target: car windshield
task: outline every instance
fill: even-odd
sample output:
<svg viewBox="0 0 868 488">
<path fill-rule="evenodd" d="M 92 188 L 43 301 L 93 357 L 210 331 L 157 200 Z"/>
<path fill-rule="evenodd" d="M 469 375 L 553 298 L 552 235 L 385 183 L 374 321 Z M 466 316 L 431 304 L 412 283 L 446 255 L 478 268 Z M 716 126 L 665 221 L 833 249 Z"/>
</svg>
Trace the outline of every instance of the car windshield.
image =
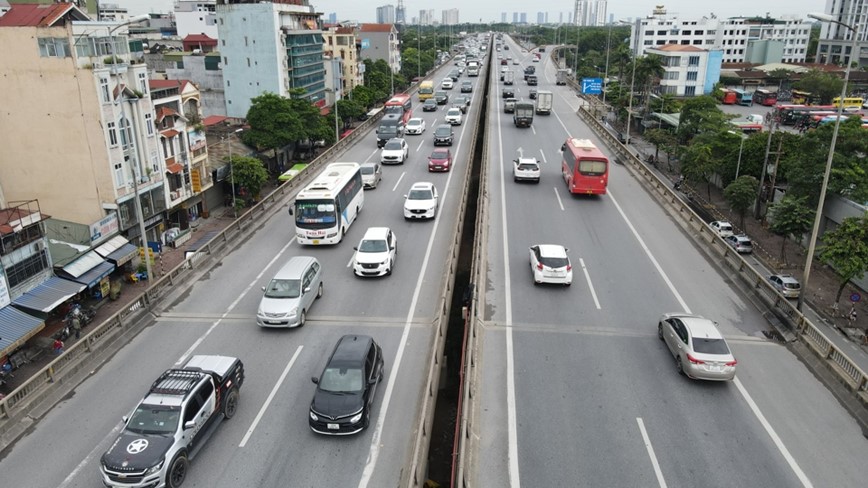
<svg viewBox="0 0 868 488">
<path fill-rule="evenodd" d="M 447 154 L 449 154 L 445 151 L 435 151 L 431 154 L 430 159 L 440 160 L 447 159 Z"/>
<path fill-rule="evenodd" d="M 180 408 L 176 407 L 169 407 L 150 405 L 139 405 L 136 410 L 131 416 L 126 426 L 126 430 L 140 434 L 170 435 L 176 432 L 180 416 Z"/>
<path fill-rule="evenodd" d="M 294 279 L 273 279 L 266 288 L 265 297 L 282 299 L 283 298 L 298 298 L 300 295 L 300 280 Z"/>
<path fill-rule="evenodd" d="M 374 174 L 374 167 L 372 166 L 361 166 L 361 173 L 364 175 L 369 175 Z"/>
<path fill-rule="evenodd" d="M 435 97 L 440 97 L 445 98 L 446 96 L 445 92 L 436 92 L 435 95 Z"/>
<path fill-rule="evenodd" d="M 697 353 L 714 354 L 727 355 L 731 353 L 726 343 L 723 339 L 697 338 L 693 338 L 693 348 Z"/>
<path fill-rule="evenodd" d="M 385 144 L 384 149 L 387 150 L 401 150 L 402 148 L 402 144 L 398 141 L 390 141 Z"/>
<path fill-rule="evenodd" d="M 408 196 L 408 200 L 433 200 L 433 195 L 430 189 L 416 189 L 415 190 L 411 190 Z"/>
<path fill-rule="evenodd" d="M 460 115 L 460 110 L 458 109 L 452 108 L 454 109 L 450 109 L 447 113 L 447 115 L 453 116 Z"/>
<path fill-rule="evenodd" d="M 566 267 L 569 263 L 569 259 L 565 257 L 541 257 L 540 262 L 544 265 L 551 268 L 559 268 Z"/>
<path fill-rule="evenodd" d="M 397 114 L 402 115 L 404 110 L 403 107 L 399 106 L 386 106 L 384 109 L 384 114 Z"/>
<path fill-rule="evenodd" d="M 407 125 L 410 126 L 420 126 L 422 122 L 421 120 L 413 119 L 411 119 L 408 123 Z"/>
<path fill-rule="evenodd" d="M 362 370 L 358 368 L 350 368 L 328 367 L 323 373 L 319 381 L 319 389 L 323 391 L 337 393 L 345 393 L 358 392 L 362 390 L 364 382 L 363 381 L 364 376 Z"/>
<path fill-rule="evenodd" d="M 393 125 L 391 126 L 381 126 L 378 130 L 378 134 L 383 136 L 397 134 L 397 127 Z"/>
<path fill-rule="evenodd" d="M 377 239 L 379 240 L 363 240 L 360 245 L 358 249 L 359 252 L 369 252 L 373 253 L 386 252 L 388 248 L 386 241 Z"/>
<path fill-rule="evenodd" d="M 441 136 L 445 136 L 450 134 L 450 129 L 448 128 L 440 128 L 436 129 L 436 135 Z"/>
</svg>

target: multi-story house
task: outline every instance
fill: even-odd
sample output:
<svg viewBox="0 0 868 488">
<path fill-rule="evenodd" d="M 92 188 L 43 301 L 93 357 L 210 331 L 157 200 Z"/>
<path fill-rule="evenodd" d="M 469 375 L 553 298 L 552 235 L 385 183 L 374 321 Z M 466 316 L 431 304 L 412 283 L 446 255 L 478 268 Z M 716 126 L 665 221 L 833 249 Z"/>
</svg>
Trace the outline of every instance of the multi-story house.
<svg viewBox="0 0 868 488">
<path fill-rule="evenodd" d="M 761 48 L 767 52 L 780 53 L 780 59 L 762 59 L 764 63 L 777 62 L 797 63 L 804 62 L 812 24 L 796 17 L 786 16 L 777 19 L 737 17 L 725 19 L 719 19 L 713 16 L 696 19 L 684 19 L 668 16 L 666 11 L 662 6 L 658 6 L 649 17 L 637 19 L 634 23 L 631 34 L 631 48 L 634 53 L 640 54 L 649 48 L 672 44 L 689 45 L 703 49 L 722 50 L 724 63 L 743 63 L 750 54 L 750 43 L 776 43 L 780 46 L 776 49 Z"/>
<path fill-rule="evenodd" d="M 289 97 L 292 90 L 301 89 L 305 98 L 318 105 L 325 104 L 325 68 L 323 62 L 323 44 L 320 14 L 315 12 L 308 0 L 278 0 L 250 3 L 245 0 L 217 0 L 218 37 L 219 41 L 217 50 L 221 53 L 227 116 L 246 118 L 252 99 L 266 92 L 270 92 Z"/>
<path fill-rule="evenodd" d="M 342 73 L 340 73 L 341 82 L 337 89 L 340 93 L 348 93 L 363 83 L 362 73 L 360 67 L 359 47 L 356 41 L 356 30 L 352 27 L 347 27 L 339 26 L 331 26 L 323 31 L 323 51 L 326 58 L 341 60 Z"/>
<path fill-rule="evenodd" d="M 719 50 L 706 50 L 694 46 L 671 44 L 658 47 L 646 48 L 645 54 L 653 54 L 661 57 L 664 73 L 659 82 L 660 94 L 669 94 L 680 97 L 686 97 L 697 96 L 711 93 L 715 84 L 720 80 L 721 54 Z"/>
<path fill-rule="evenodd" d="M 142 241 L 136 202 L 140 202 L 147 241 L 156 241 L 164 228 L 167 202 L 165 173 L 148 82 L 148 67 L 130 55 L 126 26 L 122 24 L 89 21 L 83 12 L 70 3 L 45 5 L 15 4 L 0 20 L 0 103 L 4 108 L 0 117 L 0 147 L 0 180 L 5 197 L 8 201 L 39 199 L 41 210 L 56 218 L 96 228 L 106 219 L 117 219 L 116 228 L 133 242 Z"/>
<path fill-rule="evenodd" d="M 399 48 L 398 32 L 393 24 L 361 24 L 358 35 L 361 41 L 361 50 L 360 55 L 361 59 L 384 60 L 390 67 L 393 73 L 398 73 L 401 68 L 401 60 Z"/>
<path fill-rule="evenodd" d="M 823 21 L 817 48 L 816 59 L 817 63 L 828 64 L 845 65 L 849 62 L 857 66 L 865 66 L 868 62 L 868 0 L 842 0 L 838 1 L 828 1 L 826 9 L 828 14 L 833 16 L 841 24 Z M 854 34 L 857 38 L 857 44 L 855 56 L 851 51 Z M 855 32 L 844 26 L 850 26 L 856 28 Z"/>
<path fill-rule="evenodd" d="M 216 8 L 216 0 L 174 0 L 174 14 L 177 31 L 178 36 L 183 39 L 190 35 L 205 35 L 212 39 L 217 39 L 218 34 Z"/>
</svg>

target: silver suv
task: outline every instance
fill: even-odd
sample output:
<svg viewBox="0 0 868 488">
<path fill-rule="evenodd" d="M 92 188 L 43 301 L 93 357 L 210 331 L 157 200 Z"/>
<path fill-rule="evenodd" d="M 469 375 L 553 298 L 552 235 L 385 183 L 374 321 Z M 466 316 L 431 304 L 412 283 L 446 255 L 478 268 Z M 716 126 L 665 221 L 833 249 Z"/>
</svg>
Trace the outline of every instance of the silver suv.
<svg viewBox="0 0 868 488">
<path fill-rule="evenodd" d="M 801 285 L 792 275 L 786 274 L 777 274 L 775 275 L 770 275 L 768 278 L 772 286 L 782 294 L 785 298 L 798 298 L 801 290 Z"/>
</svg>

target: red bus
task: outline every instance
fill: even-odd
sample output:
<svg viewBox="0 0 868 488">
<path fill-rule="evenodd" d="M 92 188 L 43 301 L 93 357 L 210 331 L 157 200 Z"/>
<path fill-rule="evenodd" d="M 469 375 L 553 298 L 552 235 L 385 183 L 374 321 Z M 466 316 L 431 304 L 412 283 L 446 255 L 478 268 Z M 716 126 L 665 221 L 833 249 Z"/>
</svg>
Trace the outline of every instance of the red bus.
<svg viewBox="0 0 868 488">
<path fill-rule="evenodd" d="M 562 167 L 562 173 L 569 191 L 574 194 L 592 194 L 599 195 L 606 194 L 608 177 L 609 159 L 588 139 L 568 138 L 562 147 L 563 156 Z"/>
<path fill-rule="evenodd" d="M 753 102 L 765 106 L 774 106 L 777 102 L 777 94 L 778 93 L 763 89 L 759 89 L 754 92 L 753 97 Z"/>
<path fill-rule="evenodd" d="M 722 89 L 723 95 L 722 104 L 738 104 L 738 98 L 736 92 L 732 90 L 728 89 Z"/>
<path fill-rule="evenodd" d="M 384 104 L 384 115 L 386 114 L 397 113 L 402 115 L 402 122 L 405 126 L 412 116 L 412 102 L 410 94 L 395 94 Z"/>
</svg>

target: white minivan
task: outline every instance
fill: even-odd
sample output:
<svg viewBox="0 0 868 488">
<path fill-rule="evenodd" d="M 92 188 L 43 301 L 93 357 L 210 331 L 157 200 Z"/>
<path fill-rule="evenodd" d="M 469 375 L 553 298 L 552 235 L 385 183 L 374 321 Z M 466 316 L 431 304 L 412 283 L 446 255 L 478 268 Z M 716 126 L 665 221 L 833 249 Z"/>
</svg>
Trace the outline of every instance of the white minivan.
<svg viewBox="0 0 868 488">
<path fill-rule="evenodd" d="M 315 300 L 323 296 L 322 266 L 316 258 L 305 256 L 295 256 L 288 261 L 278 272 L 268 285 L 262 288 L 264 293 L 257 312 L 256 320 L 258 325 L 262 327 L 300 327 L 305 325 L 306 315 Z"/>
</svg>

